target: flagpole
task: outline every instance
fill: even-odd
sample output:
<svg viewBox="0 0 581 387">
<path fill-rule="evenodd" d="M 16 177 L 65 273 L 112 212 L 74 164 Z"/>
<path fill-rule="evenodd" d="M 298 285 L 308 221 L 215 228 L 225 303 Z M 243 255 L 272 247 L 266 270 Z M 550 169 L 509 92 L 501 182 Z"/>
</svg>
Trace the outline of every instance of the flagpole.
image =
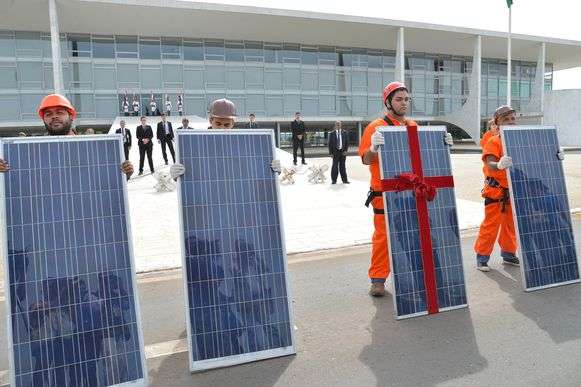
<svg viewBox="0 0 581 387">
<path fill-rule="evenodd" d="M 511 56 L 511 18 L 512 8 L 510 5 L 509 8 L 508 32 L 507 57 L 507 105 L 511 106 L 511 77 L 512 73 Z"/>
</svg>

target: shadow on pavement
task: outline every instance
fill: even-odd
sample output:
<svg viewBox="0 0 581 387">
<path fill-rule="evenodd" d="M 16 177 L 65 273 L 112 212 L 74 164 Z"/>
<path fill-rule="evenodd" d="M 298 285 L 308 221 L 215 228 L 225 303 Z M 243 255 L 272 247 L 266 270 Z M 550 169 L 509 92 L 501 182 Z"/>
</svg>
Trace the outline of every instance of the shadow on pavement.
<svg viewBox="0 0 581 387">
<path fill-rule="evenodd" d="M 210 387 L 225 386 L 250 386 L 263 387 L 275 385 L 280 377 L 294 360 L 296 356 L 289 356 L 265 360 L 224 368 L 195 373 L 189 373 L 188 352 L 183 352 L 172 356 L 148 360 L 149 378 L 150 386 L 168 386 L 172 387 L 185 386 L 206 386 Z"/>
<path fill-rule="evenodd" d="M 516 277 L 517 282 L 497 271 L 491 271 L 487 276 L 496 282 L 501 290 L 509 295 L 515 310 L 534 322 L 551 337 L 554 342 L 559 343 L 581 339 L 581 329 L 579 329 L 579 321 L 581 321 L 581 284 L 575 284 L 531 292 L 525 292 L 521 284 L 520 268 L 511 268 L 510 272 Z"/>
<path fill-rule="evenodd" d="M 372 342 L 363 349 L 359 358 L 373 373 L 377 381 L 376 386 L 434 386 L 443 382 L 479 372 L 487 367 L 487 360 L 480 355 L 475 337 L 470 311 L 465 309 L 442 313 L 438 315 L 422 317 L 406 320 L 396 321 L 393 316 L 393 304 L 391 295 L 387 295 L 386 299 L 374 299 L 376 312 L 369 327 L 372 334 Z"/>
</svg>

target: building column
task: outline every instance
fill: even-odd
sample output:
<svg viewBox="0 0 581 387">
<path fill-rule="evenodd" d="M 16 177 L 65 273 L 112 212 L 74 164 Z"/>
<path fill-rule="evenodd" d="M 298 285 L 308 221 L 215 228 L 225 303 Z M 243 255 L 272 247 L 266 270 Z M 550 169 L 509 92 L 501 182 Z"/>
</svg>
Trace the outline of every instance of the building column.
<svg viewBox="0 0 581 387">
<path fill-rule="evenodd" d="M 546 45 L 543 41 L 539 47 L 536 71 L 534 82 L 532 88 L 531 97 L 529 101 L 526 105 L 521 107 L 522 112 L 534 115 L 540 115 L 542 121 L 542 117 L 544 105 L 544 96 L 545 92 L 544 85 L 546 54 Z"/>
<path fill-rule="evenodd" d="M 461 109 L 439 118 L 439 120 L 454 124 L 465 130 L 470 137 L 478 144 L 480 137 L 481 115 L 481 71 L 482 49 L 481 36 L 475 36 L 474 49 L 472 69 L 469 86 L 469 93 L 466 100 Z"/>
<path fill-rule="evenodd" d="M 280 122 L 276 122 L 276 126 L 275 141 L 276 146 L 280 148 Z"/>
<path fill-rule="evenodd" d="M 361 144 L 360 143 L 360 142 L 362 135 L 362 125 L 361 121 L 358 121 L 358 138 L 357 145 Z"/>
<path fill-rule="evenodd" d="M 399 27 L 397 34 L 396 62 L 395 65 L 395 80 L 400 82 L 405 83 L 405 48 L 404 31 L 404 27 Z"/>
<path fill-rule="evenodd" d="M 62 65 L 61 60 L 61 54 L 60 35 L 56 0 L 49 0 L 49 17 L 50 21 L 51 43 L 53 76 L 54 92 L 60 94 L 64 94 Z"/>
</svg>

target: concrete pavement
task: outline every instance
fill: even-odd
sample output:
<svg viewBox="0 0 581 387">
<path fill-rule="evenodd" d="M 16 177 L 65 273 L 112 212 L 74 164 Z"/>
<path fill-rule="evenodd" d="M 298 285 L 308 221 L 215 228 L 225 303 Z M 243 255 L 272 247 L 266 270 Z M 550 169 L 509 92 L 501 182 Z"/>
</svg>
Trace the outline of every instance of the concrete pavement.
<svg viewBox="0 0 581 387">
<path fill-rule="evenodd" d="M 368 246 L 318 254 L 293 255 L 289 258 L 298 351 L 296 356 L 269 360 L 192 375 L 187 370 L 187 353 L 181 353 L 148 359 L 152 386 L 269 386 L 273 385 L 360 386 L 490 386 L 575 386 L 581 378 L 581 284 L 573 285 L 532 293 L 522 291 L 519 268 L 502 266 L 498 257 L 492 263 L 493 272 L 486 274 L 474 270 L 472 247 L 474 236 L 465 236 L 462 240 L 470 308 L 406 321 L 394 321 L 392 297 L 373 299 L 366 295 L 367 283 Z M 176 315 L 175 319 L 161 319 L 150 301 L 150 310 L 143 309 L 144 321 L 158 321 L 145 326 L 146 345 L 161 340 L 170 340 L 185 336 L 182 303 L 171 300 L 164 308 L 164 315 Z M 181 293 L 181 280 L 170 280 L 140 285 L 143 303 L 151 294 L 161 301 L 170 298 L 163 296 Z M 576 217 L 575 229 L 577 240 L 581 240 L 581 217 Z"/>
<path fill-rule="evenodd" d="M 393 303 L 390 296 L 375 300 L 366 295 L 369 246 L 289 256 L 289 261 L 298 351 L 297 355 L 194 374 L 189 373 L 187 360 L 183 287 L 180 269 L 139 275 L 138 283 L 150 381 L 155 386 L 328 386 L 578 386 L 581 375 L 581 283 L 532 293 L 522 291 L 519 268 L 502 266 L 498 257 L 491 259 L 492 271 L 487 274 L 475 271 L 472 251 L 473 235 L 464 235 L 462 241 L 470 308 L 416 319 L 397 321 L 393 318 Z M 6 336 L 2 334 L 0 364 L 2 380 L 7 381 Z M 575 231 L 577 241 L 581 240 L 581 216 L 575 216 Z M 6 332 L 4 310 L 2 304 L 2 332 Z"/>
</svg>

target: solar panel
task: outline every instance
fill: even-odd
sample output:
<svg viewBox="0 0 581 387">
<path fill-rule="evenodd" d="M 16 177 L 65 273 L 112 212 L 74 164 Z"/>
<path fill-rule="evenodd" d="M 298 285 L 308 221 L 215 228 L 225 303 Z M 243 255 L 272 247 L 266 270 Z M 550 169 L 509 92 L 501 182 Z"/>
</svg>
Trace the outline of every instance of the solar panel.
<svg viewBox="0 0 581 387">
<path fill-rule="evenodd" d="M 580 278 L 564 175 L 562 163 L 557 156 L 559 145 L 555 127 L 525 126 L 503 126 L 501 132 L 504 154 L 513 157 L 513 167 L 508 169 L 509 184 L 513 215 L 516 220 L 515 226 L 519 240 L 519 245 L 522 262 L 521 267 L 524 287 L 528 291 L 578 282 Z"/>
<path fill-rule="evenodd" d="M 2 253 L 4 257 L 10 347 L 11 386 L 78 386 L 147 385 L 130 236 L 125 178 L 120 171 L 122 148 L 121 137 L 107 136 L 8 138 L 0 139 L 0 158 L 7 160 L 12 169 L 1 175 L 0 194 L 3 204 Z"/>
<path fill-rule="evenodd" d="M 417 137 L 408 137 L 408 131 L 415 131 L 415 127 L 390 126 L 379 129 L 385 140 L 385 145 L 379 151 L 381 175 L 386 190 L 386 184 L 393 186 L 383 193 L 388 235 L 388 241 L 394 287 L 394 296 L 395 314 L 397 319 L 406 318 L 466 307 L 467 303 L 455 198 L 449 152 L 444 142 L 445 127 L 422 127 L 417 129 Z M 423 200 L 410 189 L 404 189 L 397 176 L 409 173 L 423 176 L 424 182 L 437 188 L 434 201 Z M 416 139 L 421 160 L 412 161 L 413 138 Z M 421 252 L 424 245 L 429 247 L 423 249 L 432 252 L 431 257 Z"/>
<path fill-rule="evenodd" d="M 187 297 L 187 318 L 190 370 L 196 371 L 295 353 L 292 318 L 286 264 L 286 257 L 277 178 L 269 166 L 274 157 L 273 130 L 254 130 L 206 130 L 177 132 L 178 160 L 185 165 L 186 171 L 179 183 L 180 213 L 182 229 L 183 266 L 185 270 L 185 290 Z"/>
</svg>

